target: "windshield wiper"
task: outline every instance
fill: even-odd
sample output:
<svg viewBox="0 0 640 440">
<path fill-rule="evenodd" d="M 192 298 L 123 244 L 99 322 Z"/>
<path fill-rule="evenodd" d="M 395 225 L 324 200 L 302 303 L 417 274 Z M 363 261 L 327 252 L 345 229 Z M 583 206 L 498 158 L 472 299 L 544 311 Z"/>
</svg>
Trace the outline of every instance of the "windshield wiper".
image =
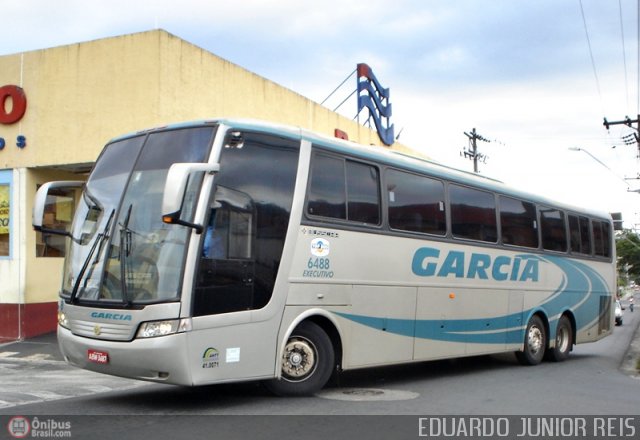
<svg viewBox="0 0 640 440">
<path fill-rule="evenodd" d="M 131 306 L 131 301 L 128 296 L 128 284 L 127 279 L 128 275 L 127 264 L 127 258 L 130 254 L 131 250 L 131 231 L 128 227 L 130 221 L 133 204 L 129 204 L 124 221 L 120 226 L 120 246 L 119 250 L 120 268 L 122 299 L 125 306 Z"/>
<path fill-rule="evenodd" d="M 72 304 L 76 302 L 77 295 L 80 284 L 89 265 L 89 263 L 98 245 L 100 249 L 96 257 L 96 261 L 102 249 L 104 242 L 108 239 L 110 226 L 115 213 L 115 209 L 112 209 L 106 224 L 101 233 L 98 234 L 79 272 L 69 299 Z"/>
</svg>

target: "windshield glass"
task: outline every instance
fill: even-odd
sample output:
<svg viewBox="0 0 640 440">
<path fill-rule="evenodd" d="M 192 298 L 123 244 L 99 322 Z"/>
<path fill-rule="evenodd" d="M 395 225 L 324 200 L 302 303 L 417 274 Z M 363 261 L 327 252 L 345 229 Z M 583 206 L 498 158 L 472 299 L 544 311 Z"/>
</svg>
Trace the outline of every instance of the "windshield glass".
<svg viewBox="0 0 640 440">
<path fill-rule="evenodd" d="M 106 147 L 89 178 L 75 218 L 72 233 L 72 251 L 66 263 L 62 293 L 80 301 L 98 301 L 102 303 L 134 304 L 178 299 L 181 285 L 183 261 L 191 229 L 183 226 L 163 224 L 161 209 L 164 186 L 169 167 L 177 162 L 203 162 L 207 159 L 215 126 L 204 126 L 156 132 L 115 142 Z M 202 176 L 201 172 L 189 181 L 183 212 L 192 215 Z"/>
</svg>

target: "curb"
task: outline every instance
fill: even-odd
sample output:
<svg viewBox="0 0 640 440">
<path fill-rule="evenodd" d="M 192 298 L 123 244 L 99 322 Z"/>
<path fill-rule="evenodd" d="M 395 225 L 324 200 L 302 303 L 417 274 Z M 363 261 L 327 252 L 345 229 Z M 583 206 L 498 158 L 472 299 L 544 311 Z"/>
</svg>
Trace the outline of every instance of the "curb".
<svg viewBox="0 0 640 440">
<path fill-rule="evenodd" d="M 638 320 L 634 333 L 620 366 L 620 370 L 624 373 L 636 379 L 640 379 L 640 320 Z"/>
</svg>

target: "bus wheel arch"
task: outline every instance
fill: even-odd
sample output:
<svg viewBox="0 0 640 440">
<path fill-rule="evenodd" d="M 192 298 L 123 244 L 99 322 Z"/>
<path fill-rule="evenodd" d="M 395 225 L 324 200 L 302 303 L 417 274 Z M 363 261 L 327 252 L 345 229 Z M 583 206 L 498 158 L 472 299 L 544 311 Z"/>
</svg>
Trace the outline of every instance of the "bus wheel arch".
<svg viewBox="0 0 640 440">
<path fill-rule="evenodd" d="M 555 362 L 559 362 L 564 361 L 572 350 L 575 343 L 576 328 L 575 319 L 570 312 L 565 312 L 558 320 L 556 325 L 554 346 L 552 348 L 550 342 L 545 353 L 545 359 Z"/>
<path fill-rule="evenodd" d="M 287 338 L 278 364 L 280 369 L 280 378 L 273 379 L 265 382 L 265 387 L 278 396 L 302 396 L 311 395 L 320 390 L 329 380 L 336 368 L 336 360 L 341 357 L 341 350 L 337 350 L 336 339 L 338 332 L 330 321 L 318 316 L 314 316 L 304 320 L 297 325 Z"/>
<path fill-rule="evenodd" d="M 343 358 L 343 348 L 341 335 L 335 323 L 326 317 L 321 315 L 314 315 L 307 318 L 307 319 L 313 322 L 324 330 L 330 338 L 333 347 L 334 355 L 333 370 L 336 371 L 341 370 Z"/>
<path fill-rule="evenodd" d="M 529 319 L 524 334 L 523 349 L 516 352 L 516 356 L 519 362 L 523 365 L 531 366 L 539 364 L 543 360 L 546 349 L 548 345 L 549 326 L 545 315 L 539 312 L 532 315 Z"/>
</svg>

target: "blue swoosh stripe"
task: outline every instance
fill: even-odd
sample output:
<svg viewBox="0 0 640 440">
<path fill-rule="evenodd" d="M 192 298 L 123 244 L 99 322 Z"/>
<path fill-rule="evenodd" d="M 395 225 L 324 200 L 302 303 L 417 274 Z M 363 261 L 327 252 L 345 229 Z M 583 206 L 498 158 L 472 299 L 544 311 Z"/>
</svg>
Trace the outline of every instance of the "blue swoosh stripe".
<svg viewBox="0 0 640 440">
<path fill-rule="evenodd" d="M 518 343 L 524 340 L 524 320 L 540 309 L 544 311 L 550 320 L 552 330 L 549 338 L 555 338 L 555 321 L 565 310 L 571 310 L 575 316 L 577 329 L 579 330 L 591 324 L 599 318 L 600 306 L 600 296 L 611 294 L 603 277 L 586 264 L 555 256 L 519 255 L 520 258 L 533 258 L 553 264 L 562 271 L 563 276 L 559 285 L 540 306 L 512 314 L 488 318 L 421 320 L 385 318 L 338 312 L 336 314 L 353 322 L 375 329 L 404 336 L 441 341 L 486 344 Z"/>
</svg>

